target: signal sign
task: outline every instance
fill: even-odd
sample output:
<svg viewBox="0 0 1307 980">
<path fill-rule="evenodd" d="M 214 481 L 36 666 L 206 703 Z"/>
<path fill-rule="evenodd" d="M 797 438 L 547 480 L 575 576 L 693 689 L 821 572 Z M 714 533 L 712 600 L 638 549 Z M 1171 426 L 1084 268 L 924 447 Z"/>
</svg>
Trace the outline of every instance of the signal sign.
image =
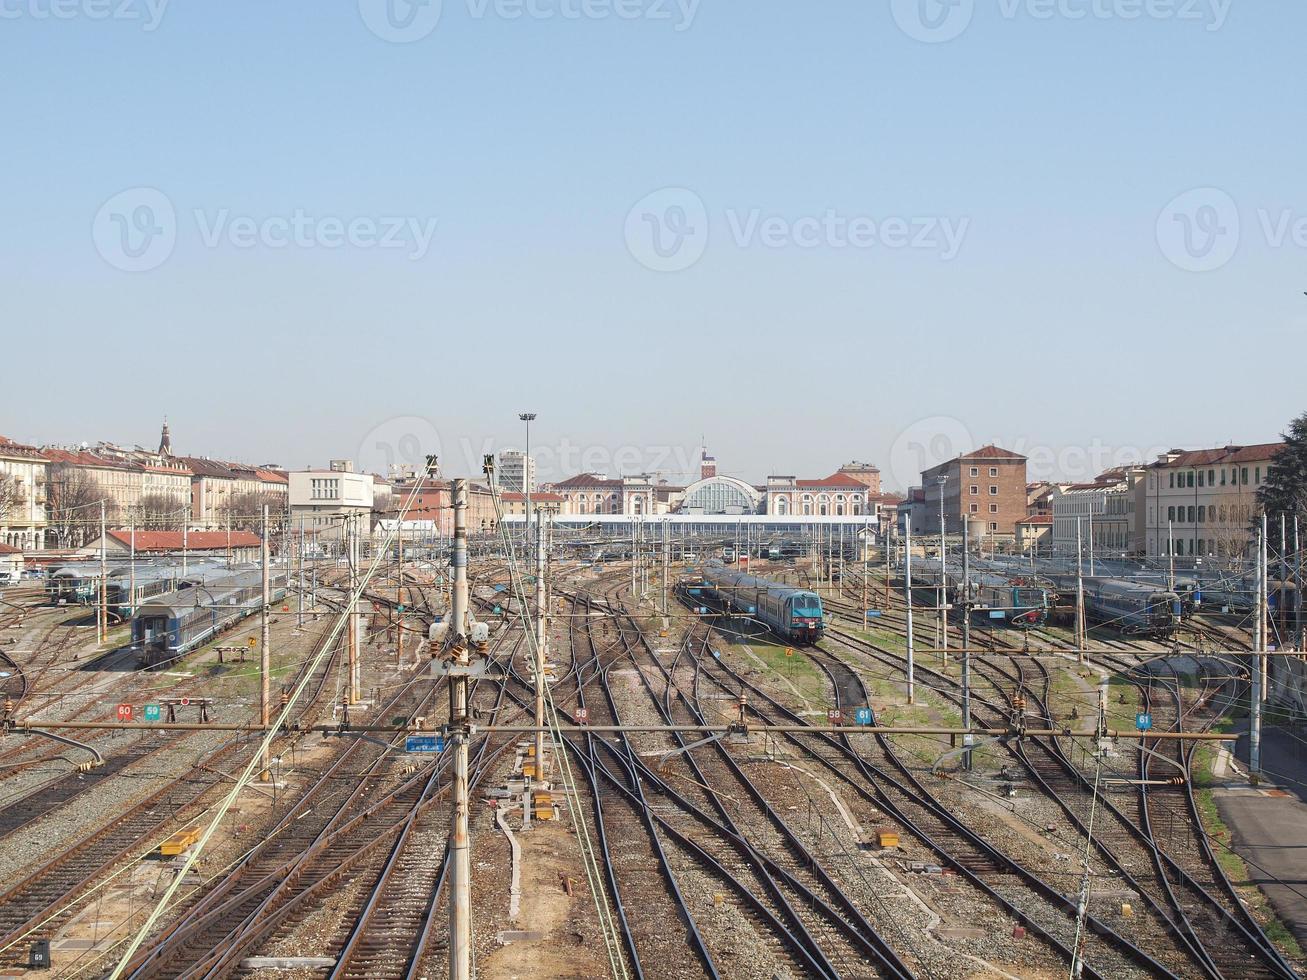
<svg viewBox="0 0 1307 980">
<path fill-rule="evenodd" d="M 575 718 L 578 724 L 585 725 L 588 721 L 588 709 L 583 707 L 577 709 L 575 712 Z"/>
<path fill-rule="evenodd" d="M 785 657 L 793 657 L 794 653 L 793 648 L 787 647 L 785 650 Z"/>
<path fill-rule="evenodd" d="M 133 706 L 130 704 L 119 704 L 117 707 L 117 719 L 121 722 L 131 722 L 133 715 Z"/>
<path fill-rule="evenodd" d="M 832 725 L 840 725 L 842 722 L 842 711 L 839 709 L 827 709 L 827 715 L 828 723 Z"/>
<path fill-rule="evenodd" d="M 250 636 L 247 641 L 247 646 L 251 649 L 257 647 L 258 641 L 256 637 Z"/>
<path fill-rule="evenodd" d="M 422 734 L 423 735 L 406 735 L 405 751 L 412 753 L 438 753 L 444 750 L 444 740 L 442 736 Z"/>
<path fill-rule="evenodd" d="M 857 724 L 862 725 L 871 725 L 873 720 L 872 712 L 869 707 L 861 707 L 855 710 L 855 719 Z"/>
<path fill-rule="evenodd" d="M 1140 731 L 1146 731 L 1152 729 L 1152 717 L 1150 713 L 1138 713 L 1136 716 L 1136 728 Z"/>
<path fill-rule="evenodd" d="M 190 698 L 186 696 L 182 696 L 179 701 L 180 705 L 184 706 L 188 706 L 190 703 Z"/>
<path fill-rule="evenodd" d="M 155 703 L 151 703 L 144 706 L 144 720 L 148 722 L 158 722 L 161 717 L 161 709 L 159 704 Z"/>
</svg>

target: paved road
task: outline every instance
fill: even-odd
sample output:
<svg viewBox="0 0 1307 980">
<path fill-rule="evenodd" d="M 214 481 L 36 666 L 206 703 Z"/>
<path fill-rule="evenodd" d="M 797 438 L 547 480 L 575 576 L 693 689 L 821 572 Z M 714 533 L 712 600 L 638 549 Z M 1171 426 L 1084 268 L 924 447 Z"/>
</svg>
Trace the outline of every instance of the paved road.
<svg viewBox="0 0 1307 980">
<path fill-rule="evenodd" d="M 1253 787 L 1232 772 L 1230 784 L 1213 794 L 1221 817 L 1233 833 L 1232 845 L 1237 853 L 1247 861 L 1250 879 L 1261 886 L 1282 918 L 1302 944 L 1307 948 L 1307 735 L 1267 728 L 1262 731 L 1262 766 L 1267 779 L 1274 781 L 1274 787 Z M 1246 773 L 1248 744 L 1246 734 L 1238 741 L 1237 752 L 1241 769 Z"/>
</svg>

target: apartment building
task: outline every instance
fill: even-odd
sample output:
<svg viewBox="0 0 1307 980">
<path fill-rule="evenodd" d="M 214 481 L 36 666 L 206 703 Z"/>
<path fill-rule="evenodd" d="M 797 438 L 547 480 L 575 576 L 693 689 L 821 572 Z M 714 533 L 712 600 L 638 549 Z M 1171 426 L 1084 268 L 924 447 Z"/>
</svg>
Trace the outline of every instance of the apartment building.
<svg viewBox="0 0 1307 980">
<path fill-rule="evenodd" d="M 940 511 L 942 494 L 945 534 L 961 534 L 964 518 L 979 523 L 992 538 L 1015 541 L 1018 522 L 1027 516 L 1028 503 L 1026 471 L 1027 457 L 990 444 L 932 467 L 921 474 L 921 490 L 924 495 L 922 517 L 926 534 L 940 534 Z"/>
<path fill-rule="evenodd" d="M 38 550 L 43 548 L 46 524 L 45 495 L 50 461 L 40 450 L 0 436 L 0 543 L 24 551 Z"/>
<path fill-rule="evenodd" d="M 1137 509 L 1143 516 L 1143 542 L 1147 555 L 1226 559 L 1246 557 L 1251 553 L 1254 522 L 1258 514 L 1257 490 L 1265 481 L 1272 460 L 1283 447 L 1283 443 L 1229 446 L 1192 451 L 1170 450 L 1147 467 L 1147 476 L 1137 490 Z"/>
</svg>

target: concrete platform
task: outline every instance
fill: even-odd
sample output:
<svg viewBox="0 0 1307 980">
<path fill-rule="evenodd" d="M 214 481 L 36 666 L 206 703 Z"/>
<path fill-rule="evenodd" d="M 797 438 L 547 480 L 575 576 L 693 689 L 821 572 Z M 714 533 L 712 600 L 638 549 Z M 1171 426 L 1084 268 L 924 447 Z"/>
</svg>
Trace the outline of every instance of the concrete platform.
<svg viewBox="0 0 1307 980">
<path fill-rule="evenodd" d="M 1248 742 L 1246 734 L 1241 735 L 1235 751 L 1239 772 L 1228 773 L 1228 781 L 1212 793 L 1219 813 L 1232 834 L 1232 847 L 1247 864 L 1250 881 L 1261 886 L 1279 915 L 1301 944 L 1307 947 L 1307 745 L 1300 734 L 1265 727 L 1262 738 L 1262 766 L 1266 779 L 1256 787 L 1247 782 Z"/>
</svg>

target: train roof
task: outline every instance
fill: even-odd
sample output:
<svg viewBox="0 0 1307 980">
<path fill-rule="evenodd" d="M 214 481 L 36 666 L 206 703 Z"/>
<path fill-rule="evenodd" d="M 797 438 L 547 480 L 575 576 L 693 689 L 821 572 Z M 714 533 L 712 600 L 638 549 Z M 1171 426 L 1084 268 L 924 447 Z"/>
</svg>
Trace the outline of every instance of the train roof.
<svg viewBox="0 0 1307 980">
<path fill-rule="evenodd" d="M 231 592 L 260 587 L 262 583 L 261 569 L 231 573 L 185 589 L 168 592 L 140 604 L 135 609 L 133 619 L 164 615 L 170 616 L 191 611 L 197 608 L 222 605 Z M 285 584 L 285 572 L 273 571 L 269 577 L 274 588 Z"/>
<path fill-rule="evenodd" d="M 788 585 L 750 574 L 728 570 L 724 565 L 709 565 L 698 570 L 705 581 L 715 585 L 727 585 L 737 588 L 753 588 L 763 590 L 783 596 L 793 594 L 816 595 L 813 590 Z"/>
</svg>

